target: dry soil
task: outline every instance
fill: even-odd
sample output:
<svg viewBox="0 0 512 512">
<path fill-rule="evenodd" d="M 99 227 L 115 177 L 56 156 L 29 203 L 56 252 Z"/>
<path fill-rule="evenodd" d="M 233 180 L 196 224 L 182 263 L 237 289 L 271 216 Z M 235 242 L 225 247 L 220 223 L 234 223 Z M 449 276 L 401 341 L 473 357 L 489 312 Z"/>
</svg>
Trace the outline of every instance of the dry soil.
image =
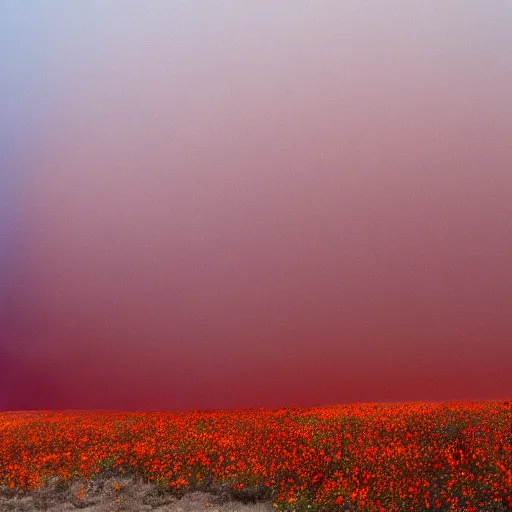
<svg viewBox="0 0 512 512">
<path fill-rule="evenodd" d="M 31 491 L 23 491 L 0 487 L 0 512 L 33 512 L 38 511 L 61 512 L 75 511 L 82 512 L 142 512 L 146 511 L 161 512 L 267 512 L 273 510 L 272 501 L 256 501 L 250 502 L 251 496 L 243 496 L 244 501 L 236 500 L 228 489 L 218 489 L 214 492 L 189 492 L 179 497 L 155 485 L 146 483 L 133 476 L 100 476 L 85 482 L 76 481 L 71 483 L 65 483 L 55 479 L 50 481 L 45 487 Z"/>
</svg>

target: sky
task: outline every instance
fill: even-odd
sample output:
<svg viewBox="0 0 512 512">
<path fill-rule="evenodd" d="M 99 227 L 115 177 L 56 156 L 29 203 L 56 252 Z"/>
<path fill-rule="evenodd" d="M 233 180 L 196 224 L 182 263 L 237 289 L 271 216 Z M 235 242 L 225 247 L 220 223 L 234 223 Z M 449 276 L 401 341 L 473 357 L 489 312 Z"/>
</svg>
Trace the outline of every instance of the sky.
<svg viewBox="0 0 512 512">
<path fill-rule="evenodd" d="M 0 410 L 67 409 L 161 410 L 315 406 L 338 403 L 486 399 L 512 397 L 512 143 L 512 1 L 389 1 L 150 1 L 24 2 L 5 0 L 0 9 Z"/>
</svg>

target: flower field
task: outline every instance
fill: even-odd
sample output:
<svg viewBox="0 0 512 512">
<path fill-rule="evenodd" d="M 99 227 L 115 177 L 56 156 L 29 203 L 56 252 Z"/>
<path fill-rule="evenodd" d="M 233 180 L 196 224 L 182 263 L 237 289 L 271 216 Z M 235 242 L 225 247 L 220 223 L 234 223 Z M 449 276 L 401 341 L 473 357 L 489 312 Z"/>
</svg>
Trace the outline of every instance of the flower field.
<svg viewBox="0 0 512 512">
<path fill-rule="evenodd" d="M 227 485 L 236 499 L 271 499 L 278 510 L 310 510 L 417 511 L 428 510 L 503 511 L 512 510 L 512 402 L 501 401 L 339 405 L 305 409 L 257 409 L 205 412 L 153 412 L 149 413 L 60 411 L 0 412 L 0 486 L 29 489 L 41 486 L 57 475 L 63 480 L 87 479 L 105 470 L 134 474 L 178 494 L 197 489 L 210 490 Z"/>
</svg>

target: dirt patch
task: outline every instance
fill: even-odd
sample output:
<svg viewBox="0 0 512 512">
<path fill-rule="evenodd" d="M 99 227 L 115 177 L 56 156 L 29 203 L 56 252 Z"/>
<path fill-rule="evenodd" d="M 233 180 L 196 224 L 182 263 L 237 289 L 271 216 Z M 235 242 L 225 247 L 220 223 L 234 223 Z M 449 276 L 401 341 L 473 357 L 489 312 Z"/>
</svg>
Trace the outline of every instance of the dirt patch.
<svg viewBox="0 0 512 512">
<path fill-rule="evenodd" d="M 149 484 L 134 476 L 100 476 L 85 482 L 80 481 L 64 482 L 54 478 L 44 488 L 28 491 L 0 488 L 0 512 L 33 512 L 37 511 L 60 512 L 76 511 L 81 512 L 191 512 L 201 511 L 214 512 L 267 512 L 273 510 L 272 501 L 243 502 L 235 499 L 228 489 L 219 488 L 212 492 L 195 491 L 186 493 L 180 498 L 169 491 L 153 484 Z M 254 496 L 249 495 L 240 497 L 246 501 L 251 500 Z"/>
</svg>

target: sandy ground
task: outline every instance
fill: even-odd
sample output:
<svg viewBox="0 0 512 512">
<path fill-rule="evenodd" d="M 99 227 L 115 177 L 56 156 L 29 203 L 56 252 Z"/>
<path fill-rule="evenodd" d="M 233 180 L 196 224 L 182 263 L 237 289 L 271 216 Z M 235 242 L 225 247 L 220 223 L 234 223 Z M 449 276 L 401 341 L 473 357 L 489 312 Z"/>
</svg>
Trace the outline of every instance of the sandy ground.
<svg viewBox="0 0 512 512">
<path fill-rule="evenodd" d="M 28 492 L 14 490 L 0 487 L 0 512 L 33 512 L 38 511 L 61 512 L 73 511 L 90 512 L 116 512 L 127 511 L 142 512 L 146 511 L 163 512 L 193 512 L 197 511 L 220 512 L 267 512 L 273 510 L 272 501 L 243 502 L 235 500 L 228 491 L 220 491 L 215 494 L 197 491 L 188 493 L 179 498 L 154 485 L 145 483 L 134 477 L 107 477 L 103 476 L 86 482 L 61 483 L 56 479 L 43 488 Z"/>
</svg>

